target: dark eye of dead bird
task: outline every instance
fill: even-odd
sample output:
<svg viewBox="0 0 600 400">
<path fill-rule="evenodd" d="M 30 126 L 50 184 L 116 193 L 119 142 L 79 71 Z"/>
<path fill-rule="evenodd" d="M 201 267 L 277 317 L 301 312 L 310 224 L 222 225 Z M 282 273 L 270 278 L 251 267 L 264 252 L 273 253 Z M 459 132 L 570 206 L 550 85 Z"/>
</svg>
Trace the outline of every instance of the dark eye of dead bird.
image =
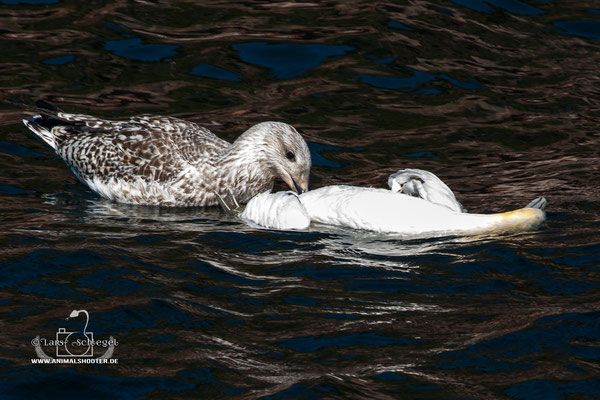
<svg viewBox="0 0 600 400">
<path fill-rule="evenodd" d="M 288 151 L 286 154 L 287 159 L 292 160 L 296 159 L 295 158 L 295 157 L 294 153 Z"/>
</svg>

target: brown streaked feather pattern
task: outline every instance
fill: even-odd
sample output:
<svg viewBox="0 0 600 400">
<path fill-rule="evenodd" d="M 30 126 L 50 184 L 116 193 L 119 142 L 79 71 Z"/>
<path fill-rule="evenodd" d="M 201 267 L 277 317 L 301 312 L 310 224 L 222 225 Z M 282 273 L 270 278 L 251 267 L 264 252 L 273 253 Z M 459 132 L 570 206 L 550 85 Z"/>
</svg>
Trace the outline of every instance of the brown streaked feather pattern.
<svg viewBox="0 0 600 400">
<path fill-rule="evenodd" d="M 70 167 L 78 178 L 101 196 L 123 203 L 170 206 L 197 206 L 218 205 L 215 193 L 227 194 L 230 190 L 240 202 L 246 202 L 255 195 L 272 187 L 275 179 L 280 173 L 279 160 L 273 160 L 269 148 L 285 142 L 305 157 L 306 178 L 310 167 L 310 156 L 306 144 L 299 134 L 289 125 L 275 122 L 268 122 L 256 125 L 242 135 L 232 144 L 219 138 L 208 130 L 194 123 L 171 117 L 143 115 L 134 117 L 124 121 L 113 121 L 80 114 L 57 113 L 44 111 L 44 115 L 37 115 L 29 120 L 24 120 L 25 125 L 51 145 Z"/>
</svg>

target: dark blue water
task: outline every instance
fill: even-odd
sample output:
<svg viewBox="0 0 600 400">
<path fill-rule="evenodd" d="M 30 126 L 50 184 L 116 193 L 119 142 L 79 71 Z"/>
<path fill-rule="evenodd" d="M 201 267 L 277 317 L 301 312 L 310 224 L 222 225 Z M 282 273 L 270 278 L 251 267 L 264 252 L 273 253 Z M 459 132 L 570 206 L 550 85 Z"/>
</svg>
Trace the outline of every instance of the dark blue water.
<svg viewBox="0 0 600 400">
<path fill-rule="evenodd" d="M 348 46 L 339 46 L 316 44 L 277 44 L 261 42 L 251 42 L 249 43 L 234 44 L 232 48 L 238 52 L 241 60 L 248 63 L 260 65 L 270 69 L 276 79 L 287 79 L 296 77 L 302 75 L 307 71 L 320 65 L 326 61 L 328 57 L 343 55 L 348 52 L 354 50 L 354 47 Z"/>
<path fill-rule="evenodd" d="M 169 209 L 117 205 L 100 199 L 77 181 L 57 156 L 19 122 L 29 115 L 18 107 L 0 103 L 0 399 L 217 399 L 600 399 L 600 250 L 599 121 L 600 11 L 594 1 L 487 0 L 483 1 L 311 3 L 305 2 L 186 3 L 49 1 L 0 1 L 0 99 L 33 104 L 41 98 L 67 111 L 117 118 L 143 113 L 179 116 L 202 124 L 229 141 L 253 124 L 267 120 L 281 120 L 296 126 L 306 138 L 313 157 L 311 188 L 337 183 L 384 187 L 389 174 L 408 167 L 431 170 L 448 183 L 464 206 L 473 213 L 515 210 L 542 194 L 548 199 L 547 221 L 539 230 L 508 235 L 405 241 L 383 235 L 318 226 L 307 232 L 279 232 L 252 228 L 217 209 Z M 108 340 L 119 341 L 106 364 L 40 364 L 32 339 L 45 339 L 38 348 L 55 360 L 74 348 L 49 343 L 61 336 L 61 328 L 79 338 L 94 334 L 94 359 L 106 354 Z M 73 310 L 87 310 L 89 326 L 82 315 L 68 317 Z"/>
</svg>

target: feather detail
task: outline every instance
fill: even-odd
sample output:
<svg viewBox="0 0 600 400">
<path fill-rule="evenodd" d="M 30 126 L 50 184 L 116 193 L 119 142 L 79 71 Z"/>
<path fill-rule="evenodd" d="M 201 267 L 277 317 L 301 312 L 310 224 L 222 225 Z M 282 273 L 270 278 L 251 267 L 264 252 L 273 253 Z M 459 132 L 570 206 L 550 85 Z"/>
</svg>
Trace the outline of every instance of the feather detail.
<svg viewBox="0 0 600 400">
<path fill-rule="evenodd" d="M 267 122 L 256 125 L 244 133 L 232 144 L 219 138 L 207 129 L 191 122 L 171 117 L 144 115 L 136 116 L 124 121 L 114 121 L 81 114 L 73 114 L 43 109 L 40 114 L 23 121 L 28 128 L 54 148 L 80 180 L 101 196 L 122 203 L 169 206 L 207 206 L 218 205 L 216 193 L 226 193 L 230 190 L 240 202 L 246 202 L 255 195 L 273 187 L 274 181 L 280 174 L 281 164 L 293 173 L 297 174 L 282 156 L 269 159 L 269 147 L 278 146 L 280 142 L 301 149 L 307 161 L 300 165 L 300 173 L 308 177 L 310 166 L 310 153 L 302 137 L 289 125 L 276 122 Z"/>
</svg>

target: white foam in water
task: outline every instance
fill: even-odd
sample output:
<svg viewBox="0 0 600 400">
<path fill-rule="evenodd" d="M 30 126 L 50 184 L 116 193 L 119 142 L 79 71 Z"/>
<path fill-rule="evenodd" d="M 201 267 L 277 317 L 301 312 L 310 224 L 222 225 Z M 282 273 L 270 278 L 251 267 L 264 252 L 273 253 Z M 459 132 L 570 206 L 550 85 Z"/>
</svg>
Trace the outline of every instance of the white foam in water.
<svg viewBox="0 0 600 400">
<path fill-rule="evenodd" d="M 297 195 L 290 191 L 273 193 L 265 192 L 260 194 L 251 199 L 247 204 L 241 216 L 243 220 L 267 228 L 285 230 L 299 230 L 308 228 L 310 224 L 311 220 L 305 208 L 301 203 Z"/>
</svg>

